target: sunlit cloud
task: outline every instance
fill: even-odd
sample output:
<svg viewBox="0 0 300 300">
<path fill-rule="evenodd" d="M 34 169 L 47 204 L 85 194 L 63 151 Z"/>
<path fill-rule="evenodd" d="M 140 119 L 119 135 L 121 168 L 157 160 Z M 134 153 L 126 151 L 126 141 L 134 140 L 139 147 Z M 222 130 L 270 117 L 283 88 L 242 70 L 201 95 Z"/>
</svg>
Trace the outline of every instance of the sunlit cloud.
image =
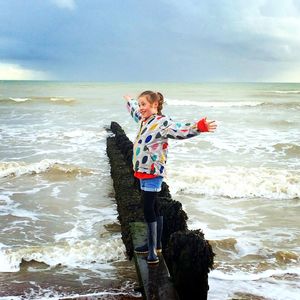
<svg viewBox="0 0 300 300">
<path fill-rule="evenodd" d="M 59 7 L 62 8 L 71 9 L 69 10 L 74 10 L 76 7 L 75 1 L 73 0 L 50 0 Z"/>
<path fill-rule="evenodd" d="M 49 75 L 48 75 L 44 72 L 28 69 L 21 67 L 20 65 L 7 63 L 0 63 L 0 80 L 44 80 L 49 79 Z"/>
<path fill-rule="evenodd" d="M 297 65 L 292 66 L 294 67 L 285 68 L 287 69 L 277 73 L 274 73 L 273 77 L 270 78 L 270 81 L 277 82 L 294 82 L 299 83 L 300 81 L 300 63 Z"/>
</svg>

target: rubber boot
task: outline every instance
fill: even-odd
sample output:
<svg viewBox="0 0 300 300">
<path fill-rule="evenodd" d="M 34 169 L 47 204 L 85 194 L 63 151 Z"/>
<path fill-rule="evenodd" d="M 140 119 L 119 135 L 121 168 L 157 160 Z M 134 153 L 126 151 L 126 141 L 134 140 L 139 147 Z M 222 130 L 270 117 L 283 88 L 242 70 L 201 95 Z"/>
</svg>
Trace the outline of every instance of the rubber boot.
<svg viewBox="0 0 300 300">
<path fill-rule="evenodd" d="M 157 253 L 161 253 L 162 251 L 162 243 L 161 241 L 163 229 L 163 216 L 159 216 L 158 218 L 157 216 L 157 246 L 156 251 Z M 146 240 L 144 244 L 135 248 L 135 252 L 138 254 L 147 254 L 148 252 L 148 244 Z"/>
<path fill-rule="evenodd" d="M 157 222 L 155 221 L 156 222 L 147 223 L 147 228 L 148 246 L 148 252 L 147 263 L 150 264 L 157 264 L 159 261 L 156 251 L 157 241 Z"/>
<path fill-rule="evenodd" d="M 144 245 L 135 247 L 134 251 L 136 252 L 134 253 L 141 254 L 147 254 L 148 252 L 148 245 L 147 241 L 145 241 L 146 243 Z"/>
</svg>

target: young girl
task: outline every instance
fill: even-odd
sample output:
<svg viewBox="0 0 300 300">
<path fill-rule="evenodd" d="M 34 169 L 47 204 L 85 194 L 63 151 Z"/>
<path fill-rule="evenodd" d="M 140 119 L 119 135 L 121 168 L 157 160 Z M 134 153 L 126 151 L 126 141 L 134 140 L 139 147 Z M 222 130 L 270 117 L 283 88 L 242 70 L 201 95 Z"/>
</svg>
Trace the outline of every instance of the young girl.
<svg viewBox="0 0 300 300">
<path fill-rule="evenodd" d="M 198 135 L 202 132 L 213 132 L 216 128 L 215 121 L 208 121 L 204 118 L 197 122 L 193 123 L 183 123 L 175 122 L 166 116 L 162 115 L 162 111 L 164 100 L 163 96 L 160 92 L 144 91 L 138 97 L 138 103 L 128 95 L 124 96 L 129 111 L 136 122 L 140 122 L 140 128 L 134 143 L 133 150 L 133 164 L 134 176 L 140 180 L 141 194 L 144 207 L 144 216 L 147 223 L 147 244 L 139 247 L 134 248 L 136 253 L 148 253 L 147 261 L 150 265 L 160 262 L 156 253 L 161 251 L 161 238 L 163 226 L 163 217 L 159 215 L 158 202 L 158 193 L 161 189 L 163 178 L 165 174 L 165 166 L 167 161 L 168 139 L 187 139 Z"/>
</svg>

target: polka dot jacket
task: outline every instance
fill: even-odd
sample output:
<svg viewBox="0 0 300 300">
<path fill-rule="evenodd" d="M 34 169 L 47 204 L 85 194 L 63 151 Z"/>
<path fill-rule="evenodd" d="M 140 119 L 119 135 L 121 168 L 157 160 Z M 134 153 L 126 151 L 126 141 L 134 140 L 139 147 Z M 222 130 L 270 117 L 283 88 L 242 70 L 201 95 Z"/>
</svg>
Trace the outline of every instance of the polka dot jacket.
<svg viewBox="0 0 300 300">
<path fill-rule="evenodd" d="M 199 135 L 200 132 L 197 126 L 197 121 L 193 124 L 189 123 L 183 123 L 175 122 L 168 117 L 163 115 L 159 115 L 155 114 L 151 116 L 143 123 L 136 100 L 133 99 L 127 102 L 127 106 L 128 110 L 135 121 L 141 124 L 133 147 L 133 171 L 160 176 L 165 176 L 165 166 L 167 161 L 168 143 L 168 139 L 187 139 Z"/>
</svg>

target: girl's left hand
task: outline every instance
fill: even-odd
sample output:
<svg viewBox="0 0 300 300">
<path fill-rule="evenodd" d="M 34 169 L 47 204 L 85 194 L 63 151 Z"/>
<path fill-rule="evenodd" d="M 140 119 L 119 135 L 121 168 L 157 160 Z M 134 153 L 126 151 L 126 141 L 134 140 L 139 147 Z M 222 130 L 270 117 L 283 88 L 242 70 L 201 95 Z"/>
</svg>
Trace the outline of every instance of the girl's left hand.
<svg viewBox="0 0 300 300">
<path fill-rule="evenodd" d="M 214 132 L 216 130 L 217 126 L 216 122 L 215 121 L 211 121 L 207 120 L 206 119 L 205 117 L 205 124 L 207 126 L 208 132 Z"/>
</svg>

